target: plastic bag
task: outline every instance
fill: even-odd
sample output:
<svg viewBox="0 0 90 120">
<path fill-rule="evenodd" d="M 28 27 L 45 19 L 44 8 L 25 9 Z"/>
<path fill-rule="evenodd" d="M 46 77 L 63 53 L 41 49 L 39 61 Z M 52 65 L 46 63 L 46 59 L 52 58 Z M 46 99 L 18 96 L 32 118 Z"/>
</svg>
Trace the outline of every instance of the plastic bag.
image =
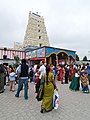
<svg viewBox="0 0 90 120">
<path fill-rule="evenodd" d="M 54 109 L 58 109 L 59 103 L 59 95 L 57 90 L 55 88 L 53 98 L 53 105 Z"/>
</svg>

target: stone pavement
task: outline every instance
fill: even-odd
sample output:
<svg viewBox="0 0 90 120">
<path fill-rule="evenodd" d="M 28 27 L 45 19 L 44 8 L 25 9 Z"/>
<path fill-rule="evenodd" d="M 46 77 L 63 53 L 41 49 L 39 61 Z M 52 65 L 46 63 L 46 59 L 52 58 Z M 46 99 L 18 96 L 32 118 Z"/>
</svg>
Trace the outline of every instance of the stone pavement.
<svg viewBox="0 0 90 120">
<path fill-rule="evenodd" d="M 16 94 L 13 92 L 11 92 L 10 93 L 8 85 L 6 91 L 4 93 L 0 94 L 0 120 L 90 120 L 90 94 L 85 94 L 81 92 L 81 90 L 77 92 L 70 91 L 68 87 L 70 86 L 68 85 L 63 85 L 58 81 L 57 80 L 57 85 L 59 89 L 59 92 L 58 90 L 60 97 L 59 104 L 59 108 L 56 110 L 50 111 L 52 112 L 44 113 L 45 114 L 40 113 L 40 110 L 41 102 L 39 102 L 35 99 L 34 84 L 32 83 L 30 83 L 29 90 L 29 98 L 28 100 L 24 100 L 23 93 L 23 91 L 21 91 L 19 99 L 14 96 Z"/>
</svg>

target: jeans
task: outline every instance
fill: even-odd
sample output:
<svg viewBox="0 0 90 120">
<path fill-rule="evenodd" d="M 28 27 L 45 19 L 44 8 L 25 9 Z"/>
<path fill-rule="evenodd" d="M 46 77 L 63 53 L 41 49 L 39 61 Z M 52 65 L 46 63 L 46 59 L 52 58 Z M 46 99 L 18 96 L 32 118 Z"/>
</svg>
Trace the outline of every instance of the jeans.
<svg viewBox="0 0 90 120">
<path fill-rule="evenodd" d="M 35 73 L 37 72 L 34 72 L 33 75 L 33 82 L 35 82 Z"/>
<path fill-rule="evenodd" d="M 89 86 L 90 84 L 90 74 L 88 74 Z"/>
<path fill-rule="evenodd" d="M 84 86 L 83 85 L 82 83 L 82 90 L 83 92 L 88 91 L 89 91 L 88 85 Z"/>
<path fill-rule="evenodd" d="M 28 99 L 28 79 L 20 79 L 20 83 L 19 81 L 18 86 L 17 92 L 15 96 L 18 97 L 19 97 L 19 94 L 21 90 L 23 83 L 24 85 L 24 98 L 27 99 Z"/>
<path fill-rule="evenodd" d="M 30 82 L 33 82 L 33 77 L 30 77 Z"/>
</svg>

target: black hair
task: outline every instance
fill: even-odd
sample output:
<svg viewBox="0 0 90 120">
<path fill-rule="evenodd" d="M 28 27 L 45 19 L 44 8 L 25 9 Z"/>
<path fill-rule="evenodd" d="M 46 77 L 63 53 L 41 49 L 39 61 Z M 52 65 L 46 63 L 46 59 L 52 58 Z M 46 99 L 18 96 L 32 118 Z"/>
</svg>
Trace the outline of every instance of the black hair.
<svg viewBox="0 0 90 120">
<path fill-rule="evenodd" d="M 22 59 L 22 64 L 26 64 L 26 59 Z"/>
<path fill-rule="evenodd" d="M 46 66 L 46 82 L 48 86 L 48 77 L 50 70 L 50 66 Z"/>
<path fill-rule="evenodd" d="M 42 61 L 43 65 L 45 63 L 43 59 Z"/>
<path fill-rule="evenodd" d="M 85 66 L 83 66 L 81 70 L 84 70 L 85 68 Z"/>
</svg>

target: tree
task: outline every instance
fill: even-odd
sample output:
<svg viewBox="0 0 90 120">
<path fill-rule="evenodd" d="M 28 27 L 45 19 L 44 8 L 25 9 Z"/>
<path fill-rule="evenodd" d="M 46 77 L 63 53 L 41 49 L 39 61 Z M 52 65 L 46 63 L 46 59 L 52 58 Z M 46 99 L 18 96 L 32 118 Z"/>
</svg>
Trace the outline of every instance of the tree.
<svg viewBox="0 0 90 120">
<path fill-rule="evenodd" d="M 76 53 L 76 61 L 79 61 L 79 57 Z"/>
<path fill-rule="evenodd" d="M 15 63 L 15 67 L 17 67 L 20 61 L 20 58 L 18 56 L 14 56 Z"/>
<path fill-rule="evenodd" d="M 87 56 L 84 56 L 83 59 L 83 61 L 87 61 Z"/>
</svg>

